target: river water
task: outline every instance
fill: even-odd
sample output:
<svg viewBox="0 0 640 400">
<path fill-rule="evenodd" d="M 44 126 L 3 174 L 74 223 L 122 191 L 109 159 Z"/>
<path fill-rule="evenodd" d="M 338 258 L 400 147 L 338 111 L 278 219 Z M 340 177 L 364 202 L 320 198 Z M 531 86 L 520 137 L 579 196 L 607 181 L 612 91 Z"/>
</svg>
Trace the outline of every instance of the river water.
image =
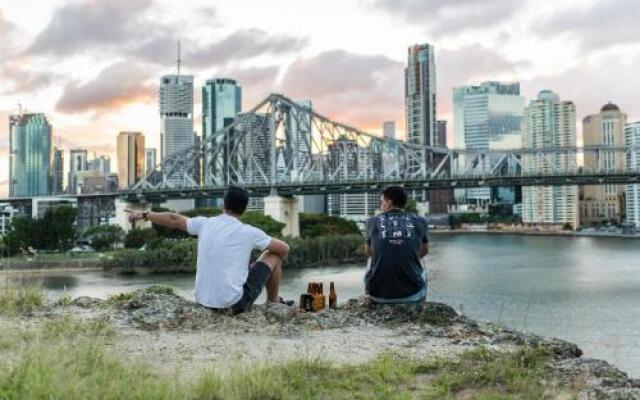
<svg viewBox="0 0 640 400">
<path fill-rule="evenodd" d="M 495 321 L 515 329 L 562 338 L 579 344 L 587 356 L 605 359 L 640 379 L 640 240 L 608 238 L 568 237 L 550 237 L 478 234 L 456 235 L 439 234 L 431 236 L 432 252 L 428 257 L 429 285 L 428 300 L 449 303 L 473 318 Z M 192 297 L 193 275 L 181 274 L 121 276 L 99 272 L 48 272 L 41 278 L 53 297 L 65 290 L 73 296 L 86 295 L 99 297 L 151 284 L 169 285 L 185 296 Z M 286 298 L 297 299 L 309 281 L 335 281 L 340 301 L 363 294 L 363 266 L 328 267 L 285 271 L 282 294 Z"/>
</svg>

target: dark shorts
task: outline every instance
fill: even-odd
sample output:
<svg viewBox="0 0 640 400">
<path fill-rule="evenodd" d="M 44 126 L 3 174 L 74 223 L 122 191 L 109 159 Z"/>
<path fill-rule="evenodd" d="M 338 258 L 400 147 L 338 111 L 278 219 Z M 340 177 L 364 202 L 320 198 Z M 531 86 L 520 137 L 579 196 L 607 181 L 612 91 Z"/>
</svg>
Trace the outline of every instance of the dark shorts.
<svg viewBox="0 0 640 400">
<path fill-rule="evenodd" d="M 243 286 L 243 294 L 240 300 L 230 307 L 232 314 L 238 314 L 250 309 L 254 302 L 257 300 L 271 275 L 271 268 L 266 264 L 260 261 L 257 261 L 250 265 L 247 280 Z"/>
</svg>

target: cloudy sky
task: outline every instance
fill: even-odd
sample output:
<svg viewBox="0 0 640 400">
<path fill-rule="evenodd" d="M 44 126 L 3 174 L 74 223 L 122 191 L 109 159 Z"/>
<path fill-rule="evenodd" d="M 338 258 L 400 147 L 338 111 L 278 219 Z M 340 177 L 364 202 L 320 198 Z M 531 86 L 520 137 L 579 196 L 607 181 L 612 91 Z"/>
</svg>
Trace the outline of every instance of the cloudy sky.
<svg viewBox="0 0 640 400">
<path fill-rule="evenodd" d="M 439 118 L 451 119 L 451 87 L 489 80 L 519 80 L 528 99 L 547 87 L 577 104 L 579 117 L 595 112 L 610 99 L 619 105 L 633 120 L 640 120 L 640 1 L 636 0 L 283 0 L 180 0 L 0 0 L 0 197 L 7 195 L 8 163 L 8 115 L 17 111 L 19 102 L 28 111 L 45 112 L 52 123 L 56 140 L 62 148 L 84 147 L 95 153 L 114 155 L 115 137 L 120 130 L 139 130 L 145 133 L 149 146 L 159 146 L 159 117 L 157 111 L 157 88 L 160 75 L 175 72 L 176 40 L 182 41 L 183 72 L 196 76 L 196 131 L 200 131 L 200 87 L 206 78 L 225 76 L 237 79 L 243 87 L 243 108 L 250 108 L 271 92 L 280 92 L 296 99 L 312 99 L 316 110 L 333 118 L 373 132 L 380 131 L 383 120 L 396 120 L 398 131 L 403 132 L 403 71 L 408 45 L 427 42 L 436 46 Z"/>
</svg>

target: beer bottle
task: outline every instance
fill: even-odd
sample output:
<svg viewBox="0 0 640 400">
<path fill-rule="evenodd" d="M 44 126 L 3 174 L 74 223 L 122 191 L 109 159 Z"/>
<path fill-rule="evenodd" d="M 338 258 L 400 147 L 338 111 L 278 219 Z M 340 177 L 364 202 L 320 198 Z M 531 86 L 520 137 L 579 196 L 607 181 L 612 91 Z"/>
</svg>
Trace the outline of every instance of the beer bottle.
<svg viewBox="0 0 640 400">
<path fill-rule="evenodd" d="M 334 282 L 330 282 L 329 302 L 329 308 L 334 309 L 338 308 L 337 307 L 337 296 L 335 291 Z"/>
</svg>

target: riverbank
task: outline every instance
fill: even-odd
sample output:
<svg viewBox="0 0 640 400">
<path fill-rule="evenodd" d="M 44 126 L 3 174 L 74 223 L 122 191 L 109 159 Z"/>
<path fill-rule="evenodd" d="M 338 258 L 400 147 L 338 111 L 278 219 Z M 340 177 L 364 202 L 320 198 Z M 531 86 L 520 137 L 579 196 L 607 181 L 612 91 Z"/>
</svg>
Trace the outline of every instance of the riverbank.
<svg viewBox="0 0 640 400">
<path fill-rule="evenodd" d="M 372 305 L 362 297 L 341 303 L 339 309 L 306 314 L 294 307 L 257 305 L 248 313 L 232 316 L 206 309 L 173 293 L 170 289 L 155 287 L 122 294 L 103 300 L 86 297 L 64 298 L 38 304 L 34 297 L 4 309 L 0 316 L 0 331 L 10 333 L 0 336 L 0 393 L 8 394 L 6 398 L 44 397 L 183 398 L 410 398 L 440 399 L 455 398 L 493 398 L 557 399 L 561 398 L 640 399 L 640 384 L 604 361 L 583 358 L 581 350 L 571 343 L 512 331 L 494 324 L 471 320 L 442 303 L 426 303 L 418 305 Z"/>
</svg>

